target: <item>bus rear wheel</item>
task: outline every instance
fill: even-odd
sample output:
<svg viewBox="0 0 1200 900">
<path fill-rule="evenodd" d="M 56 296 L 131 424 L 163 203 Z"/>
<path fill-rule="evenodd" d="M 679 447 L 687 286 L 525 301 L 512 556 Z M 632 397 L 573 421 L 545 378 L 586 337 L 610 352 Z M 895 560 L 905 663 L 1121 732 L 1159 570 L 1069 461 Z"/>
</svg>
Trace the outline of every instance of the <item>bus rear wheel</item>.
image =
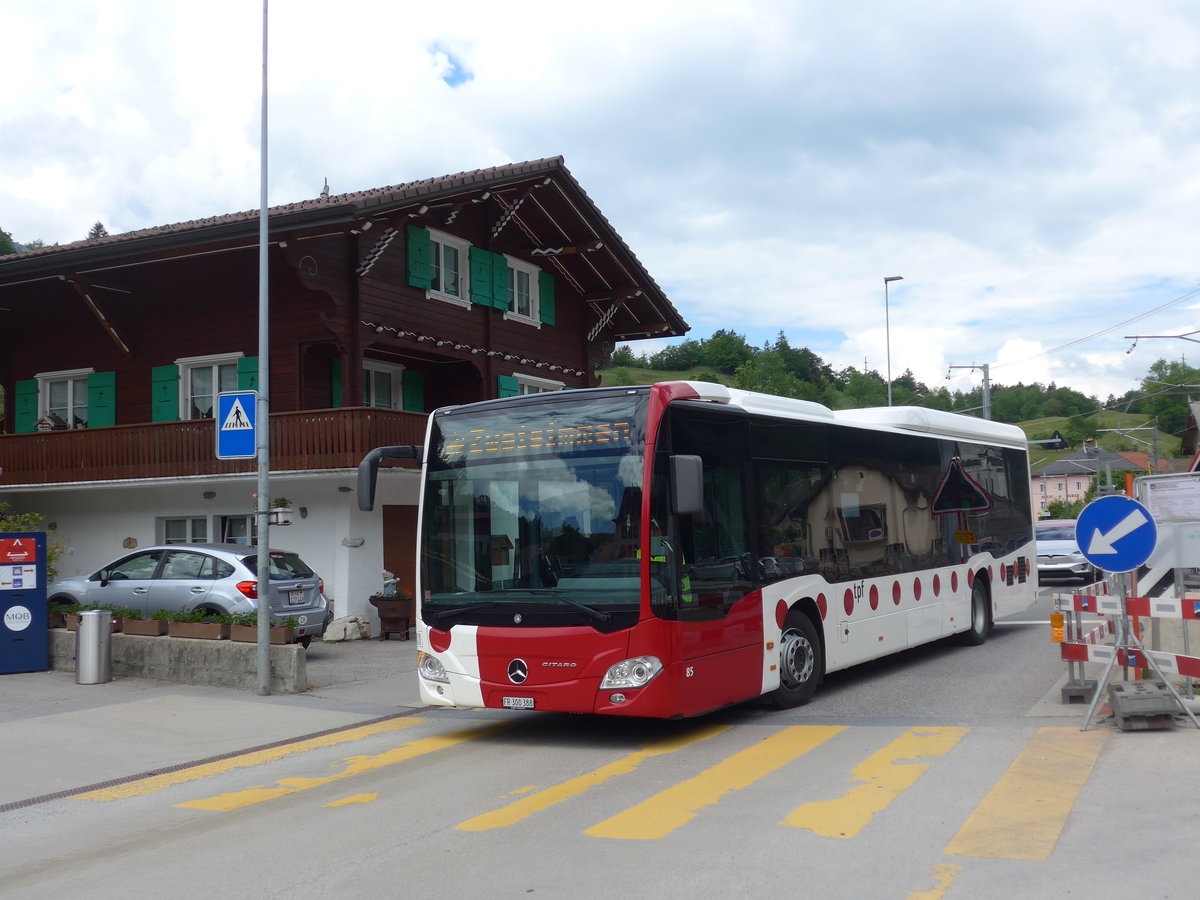
<svg viewBox="0 0 1200 900">
<path fill-rule="evenodd" d="M 802 705 L 811 699 L 823 675 L 823 662 L 821 648 L 815 626 L 807 616 L 799 615 L 786 623 L 780 639 L 780 685 L 770 696 L 772 703 L 778 708 L 792 708 Z"/>
<path fill-rule="evenodd" d="M 959 635 L 960 643 L 972 646 L 980 645 L 984 643 L 991 627 L 989 605 L 989 594 L 986 584 L 982 578 L 975 578 L 971 593 L 970 628 Z"/>
</svg>

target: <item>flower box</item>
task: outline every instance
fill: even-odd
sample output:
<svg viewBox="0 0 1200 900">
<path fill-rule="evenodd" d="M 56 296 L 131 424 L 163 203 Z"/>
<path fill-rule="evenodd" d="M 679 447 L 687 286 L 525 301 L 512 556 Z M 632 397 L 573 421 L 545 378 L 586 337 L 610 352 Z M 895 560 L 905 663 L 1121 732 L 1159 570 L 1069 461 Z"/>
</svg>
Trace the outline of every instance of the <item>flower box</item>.
<svg viewBox="0 0 1200 900">
<path fill-rule="evenodd" d="M 77 631 L 79 623 L 79 614 L 65 614 L 65 627 L 70 631 Z M 110 619 L 112 632 L 120 632 L 122 620 L 118 618 L 114 617 Z"/>
<path fill-rule="evenodd" d="M 168 634 L 170 637 L 215 640 L 226 639 L 230 636 L 230 624 L 211 622 L 186 622 L 170 621 L 168 627 Z"/>
<path fill-rule="evenodd" d="M 144 636 L 159 636 L 167 634 L 168 622 L 163 620 L 132 618 L 122 618 L 121 623 L 122 632 L 126 634 Z"/>
<path fill-rule="evenodd" d="M 388 597 L 381 595 L 372 595 L 368 600 L 377 610 L 380 621 L 380 639 L 385 640 L 393 633 L 399 634 L 401 640 L 408 640 L 408 631 L 415 617 L 415 600 L 411 597 Z"/>
<path fill-rule="evenodd" d="M 235 624 L 230 626 L 230 639 L 234 641 L 247 642 L 258 642 L 258 625 L 241 625 Z M 271 644 L 289 644 L 295 642 L 295 628 L 291 626 L 274 626 L 269 629 L 269 640 Z"/>
</svg>

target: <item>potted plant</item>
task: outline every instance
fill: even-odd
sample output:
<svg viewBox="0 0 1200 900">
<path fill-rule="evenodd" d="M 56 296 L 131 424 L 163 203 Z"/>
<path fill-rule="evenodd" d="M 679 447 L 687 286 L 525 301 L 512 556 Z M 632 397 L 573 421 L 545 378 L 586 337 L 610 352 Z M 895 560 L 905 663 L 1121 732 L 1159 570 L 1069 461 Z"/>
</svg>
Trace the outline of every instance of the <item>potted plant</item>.
<svg viewBox="0 0 1200 900">
<path fill-rule="evenodd" d="M 226 617 L 220 617 L 206 610 L 185 610 L 183 611 L 173 611 L 168 614 L 168 636 L 175 637 L 216 640 L 229 638 L 230 623 L 219 620 Z"/>
<path fill-rule="evenodd" d="M 248 612 L 231 615 L 230 636 L 231 640 L 245 642 L 256 642 L 258 638 L 257 612 Z M 281 624 L 271 626 L 269 630 L 269 640 L 271 644 L 289 644 L 295 642 L 295 631 L 298 623 L 294 617 L 287 616 Z"/>
<path fill-rule="evenodd" d="M 72 605 L 72 608 L 65 614 L 66 628 L 70 631 L 77 631 L 79 623 L 79 614 L 86 611 L 95 610 L 103 610 L 112 614 L 116 608 L 111 606 L 85 605 Z M 114 615 L 110 616 L 111 630 L 116 632 L 121 630 L 121 624 L 119 619 Z"/>
<path fill-rule="evenodd" d="M 289 498 L 280 496 L 272 499 L 268 510 L 270 524 L 275 525 L 290 525 L 292 520 L 293 510 L 293 503 Z"/>
<path fill-rule="evenodd" d="M 72 603 L 55 602 L 49 604 L 48 611 L 48 628 L 62 628 L 66 627 L 68 614 L 76 614 L 80 608 L 78 604 Z"/>
<path fill-rule="evenodd" d="M 144 619 L 141 614 L 135 610 L 126 608 L 120 611 L 122 632 L 126 634 L 142 636 L 161 636 L 167 634 L 167 622 L 165 617 L 159 618 L 156 613 L 154 617 Z M 159 612 L 165 613 L 167 611 L 161 610 Z"/>
<path fill-rule="evenodd" d="M 377 610 L 380 621 L 380 640 L 387 640 L 393 632 L 399 634 L 402 640 L 408 640 L 408 630 L 415 618 L 415 603 L 412 593 L 398 586 L 398 581 L 391 572 L 384 571 L 384 584 L 383 591 L 370 597 L 369 601 Z"/>
</svg>

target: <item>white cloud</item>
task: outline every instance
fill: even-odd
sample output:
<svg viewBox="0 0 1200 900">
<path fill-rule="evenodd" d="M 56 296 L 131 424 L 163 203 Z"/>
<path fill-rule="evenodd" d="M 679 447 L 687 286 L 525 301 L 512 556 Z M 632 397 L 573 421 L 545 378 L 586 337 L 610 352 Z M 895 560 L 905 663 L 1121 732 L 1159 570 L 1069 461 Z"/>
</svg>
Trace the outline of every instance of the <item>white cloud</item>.
<svg viewBox="0 0 1200 900">
<path fill-rule="evenodd" d="M 701 336 L 730 327 L 758 345 L 784 330 L 793 346 L 809 346 L 833 365 L 885 369 L 882 276 L 903 274 L 891 296 L 891 370 L 941 385 L 948 365 L 988 361 L 998 382 L 1054 381 L 1103 397 L 1133 387 L 1153 359 L 1187 352 L 1186 342 L 1145 342 L 1129 355 L 1124 333 L 1181 334 L 1195 315 L 1178 306 L 1075 346 L 1057 349 L 1182 296 L 1199 282 L 1194 245 L 1200 222 L 1200 10 L 1180 2 L 940 3 L 800 4 L 613 0 L 602 12 L 540 0 L 515 6 L 463 1 L 450 16 L 442 7 L 365 0 L 340 6 L 296 0 L 271 5 L 270 203 L 316 197 L 326 177 L 335 194 L 558 153 Z M 99 219 L 115 232 L 251 208 L 258 203 L 261 6 L 232 0 L 188 5 L 141 0 L 61 1 L 8 9 L 0 76 L 19 86 L 0 111 L 0 225 L 18 240 L 76 241 Z"/>
</svg>

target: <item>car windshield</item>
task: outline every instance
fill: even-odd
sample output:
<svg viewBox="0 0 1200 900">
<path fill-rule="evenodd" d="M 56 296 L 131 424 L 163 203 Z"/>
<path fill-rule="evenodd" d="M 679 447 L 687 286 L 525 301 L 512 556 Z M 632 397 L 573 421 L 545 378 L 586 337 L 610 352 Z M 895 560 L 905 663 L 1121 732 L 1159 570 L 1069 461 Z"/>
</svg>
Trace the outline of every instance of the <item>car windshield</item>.
<svg viewBox="0 0 1200 900">
<path fill-rule="evenodd" d="M 1037 540 L 1048 541 L 1054 540 L 1071 541 L 1076 540 L 1076 530 L 1074 522 L 1054 523 L 1037 524 L 1036 535 Z"/>
<path fill-rule="evenodd" d="M 315 573 L 296 553 L 277 551 L 270 551 L 270 566 L 269 579 L 274 580 L 286 580 L 313 577 Z M 257 555 L 250 555 L 242 558 L 242 563 L 253 573 L 257 576 Z"/>
</svg>

